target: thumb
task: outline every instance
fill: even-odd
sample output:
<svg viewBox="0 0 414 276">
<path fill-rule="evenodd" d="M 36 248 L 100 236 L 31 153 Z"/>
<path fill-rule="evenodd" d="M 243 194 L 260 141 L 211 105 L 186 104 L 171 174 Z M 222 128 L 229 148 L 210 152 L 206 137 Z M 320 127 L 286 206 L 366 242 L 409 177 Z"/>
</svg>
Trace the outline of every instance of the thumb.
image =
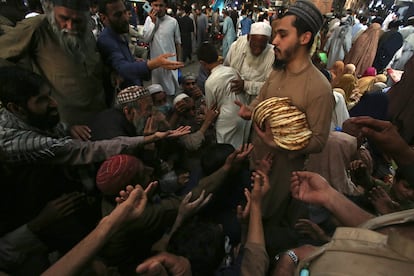
<svg viewBox="0 0 414 276">
<path fill-rule="evenodd" d="M 243 105 L 239 100 L 235 100 L 234 103 L 240 107 L 244 106 Z"/>
</svg>

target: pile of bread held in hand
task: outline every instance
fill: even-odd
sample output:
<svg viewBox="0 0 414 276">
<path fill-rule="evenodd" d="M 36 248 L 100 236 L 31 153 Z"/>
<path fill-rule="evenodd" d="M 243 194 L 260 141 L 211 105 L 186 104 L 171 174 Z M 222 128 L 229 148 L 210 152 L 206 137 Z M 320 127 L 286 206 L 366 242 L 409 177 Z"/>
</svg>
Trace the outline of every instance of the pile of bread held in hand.
<svg viewBox="0 0 414 276">
<path fill-rule="evenodd" d="M 259 103 L 253 111 L 252 116 L 253 119 L 261 129 L 265 129 L 265 121 L 268 120 L 273 136 L 274 142 L 281 148 L 289 150 L 300 150 L 307 146 L 312 135 L 312 131 L 310 131 L 306 118 L 306 114 L 302 112 L 296 107 L 291 104 L 291 100 L 286 97 L 271 97 Z"/>
</svg>

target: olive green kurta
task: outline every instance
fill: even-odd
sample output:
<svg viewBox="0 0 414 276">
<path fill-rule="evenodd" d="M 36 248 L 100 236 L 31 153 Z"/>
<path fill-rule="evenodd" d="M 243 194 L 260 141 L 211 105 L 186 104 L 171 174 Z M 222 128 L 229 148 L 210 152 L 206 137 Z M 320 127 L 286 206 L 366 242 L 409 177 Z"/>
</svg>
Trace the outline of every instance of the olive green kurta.
<svg viewBox="0 0 414 276">
<path fill-rule="evenodd" d="M 70 125 L 77 124 L 84 124 L 90 116 L 105 108 L 104 93 L 102 82 L 102 71 L 103 67 L 101 63 L 99 54 L 95 51 L 95 47 L 90 47 L 91 51 L 86 53 L 86 61 L 83 63 L 78 63 L 69 57 L 60 46 L 56 37 L 53 32 L 49 23 L 45 16 L 40 15 L 35 17 L 24 20 L 18 23 L 15 28 L 8 29 L 5 34 L 0 36 L 0 59 L 6 59 L 9 61 L 33 70 L 44 76 L 49 82 L 53 88 L 52 96 L 57 100 L 60 116 L 62 121 Z M 92 38 L 91 42 L 95 42 Z"/>
</svg>

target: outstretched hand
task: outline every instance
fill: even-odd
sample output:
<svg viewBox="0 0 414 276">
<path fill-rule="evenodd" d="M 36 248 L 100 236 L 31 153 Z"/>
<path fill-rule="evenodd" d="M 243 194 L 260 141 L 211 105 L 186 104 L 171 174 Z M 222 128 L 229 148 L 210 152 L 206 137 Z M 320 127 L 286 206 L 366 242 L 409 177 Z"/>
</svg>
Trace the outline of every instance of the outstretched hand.
<svg viewBox="0 0 414 276">
<path fill-rule="evenodd" d="M 119 194 L 120 196 L 115 199 L 118 204 L 116 208 L 112 212 L 109 216 L 115 217 L 120 219 L 124 222 L 133 220 L 141 216 L 145 209 L 148 199 L 148 195 L 155 186 L 156 186 L 157 182 L 151 182 L 144 191 L 140 185 L 133 186 L 129 185 L 123 190 Z"/>
<path fill-rule="evenodd" d="M 397 129 L 391 122 L 378 120 L 366 116 L 362 116 L 349 119 L 350 123 L 356 125 L 359 129 L 362 135 L 368 138 L 376 144 L 381 150 L 395 158 L 397 162 L 411 162 L 414 160 L 402 160 L 401 155 L 403 153 L 408 152 L 413 150 L 409 146 L 399 134 Z"/>
<path fill-rule="evenodd" d="M 154 69 L 159 67 L 170 70 L 173 70 L 184 67 L 184 63 L 182 62 L 169 60 L 168 58 L 176 55 L 172 53 L 166 53 L 158 56 L 153 60 L 155 63 L 156 68 L 152 68 L 150 69 Z"/>
<path fill-rule="evenodd" d="M 84 125 L 75 125 L 70 128 L 70 132 L 71 136 L 73 139 L 77 139 L 85 141 L 89 140 L 91 137 L 91 130 L 88 126 Z"/>
<path fill-rule="evenodd" d="M 165 138 L 175 138 L 191 133 L 191 126 L 181 126 L 174 130 L 170 130 L 163 132 L 156 132 L 154 133 L 155 137 L 157 140 Z"/>
<path fill-rule="evenodd" d="M 184 220 L 192 216 L 196 213 L 207 204 L 210 200 L 212 196 L 212 194 L 211 193 L 206 196 L 205 195 L 205 191 L 203 190 L 198 198 L 194 199 L 191 203 L 190 200 L 192 196 L 192 192 L 189 192 L 184 198 L 179 206 L 178 215 L 182 220 Z"/>
<path fill-rule="evenodd" d="M 329 192 L 332 192 L 333 188 L 329 184 L 323 177 L 316 173 L 304 171 L 296 171 L 292 172 L 291 181 L 291 193 L 294 198 L 304 202 L 318 205 L 322 205 L 328 201 L 329 197 Z"/>
<path fill-rule="evenodd" d="M 165 252 L 163 252 L 146 260 L 142 263 L 136 268 L 136 272 L 140 275 L 151 276 L 166 276 L 170 275 L 175 276 L 191 276 L 191 266 L 188 260 L 182 256 L 178 256 Z"/>
<path fill-rule="evenodd" d="M 224 165 L 225 169 L 229 170 L 231 168 L 241 164 L 242 161 L 246 159 L 246 157 L 250 154 L 253 149 L 253 145 L 250 143 L 242 145 L 227 157 Z"/>
</svg>

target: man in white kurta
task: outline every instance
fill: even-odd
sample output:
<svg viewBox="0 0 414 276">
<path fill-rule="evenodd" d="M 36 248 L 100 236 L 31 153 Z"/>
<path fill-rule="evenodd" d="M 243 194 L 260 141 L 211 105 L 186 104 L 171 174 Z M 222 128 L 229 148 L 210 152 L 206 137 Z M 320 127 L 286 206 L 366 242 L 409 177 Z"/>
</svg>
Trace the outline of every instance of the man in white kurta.
<svg viewBox="0 0 414 276">
<path fill-rule="evenodd" d="M 180 59 L 178 55 L 181 49 L 181 40 L 178 22 L 176 19 L 170 16 L 165 13 L 166 7 L 164 0 L 156 0 L 151 3 L 152 9 L 144 24 L 143 35 L 143 41 L 150 43 L 150 58 L 156 57 L 162 54 L 171 53 L 177 54 L 175 56 L 168 58 L 175 61 Z M 152 83 L 157 83 L 161 85 L 171 100 L 179 87 L 178 78 L 178 70 L 169 70 L 162 68 L 158 68 L 153 70 L 152 71 Z"/>
<path fill-rule="evenodd" d="M 211 70 L 211 73 L 205 83 L 206 102 L 208 107 L 210 107 L 215 104 L 219 108 L 220 113 L 215 124 L 217 143 L 227 143 L 232 145 L 236 148 L 240 147 L 243 143 L 246 143 L 249 136 L 250 128 L 249 122 L 238 116 L 239 107 L 233 102 L 237 100 L 246 104 L 247 102 L 247 96 L 241 92 L 237 94 L 231 91 L 231 80 L 240 78 L 236 70 L 230 67 L 224 66 L 220 64 L 215 67 Z"/>
<path fill-rule="evenodd" d="M 240 92 L 246 94 L 249 103 L 258 95 L 261 88 L 271 72 L 274 59 L 274 55 L 273 46 L 269 42 L 271 34 L 271 26 L 263 22 L 259 22 L 252 24 L 250 34 L 240 37 L 232 44 L 223 64 L 226 66 L 230 66 L 238 71 L 241 77 L 241 82 L 233 81 L 233 89 L 240 89 Z"/>
</svg>

